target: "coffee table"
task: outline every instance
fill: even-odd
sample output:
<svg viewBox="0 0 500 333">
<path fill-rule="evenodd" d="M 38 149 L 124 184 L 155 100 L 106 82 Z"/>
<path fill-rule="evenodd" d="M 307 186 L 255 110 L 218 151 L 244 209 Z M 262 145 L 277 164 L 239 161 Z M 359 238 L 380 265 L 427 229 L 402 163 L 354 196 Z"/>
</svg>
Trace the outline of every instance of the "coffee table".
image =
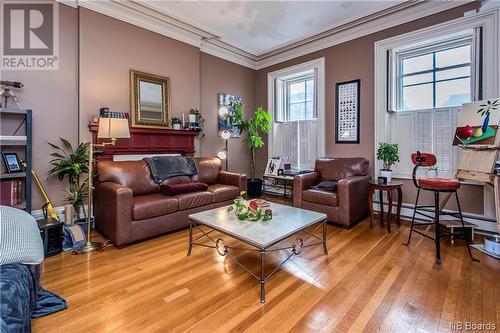
<svg viewBox="0 0 500 333">
<path fill-rule="evenodd" d="M 226 256 L 245 270 L 260 282 L 261 294 L 261 303 L 265 303 L 265 282 L 294 255 L 299 255 L 303 248 L 322 245 L 324 254 L 328 255 L 326 240 L 326 230 L 327 216 L 324 214 L 293 207 L 272 203 L 271 206 L 273 214 L 272 220 L 264 222 L 239 221 L 233 212 L 227 212 L 227 206 L 213 209 L 189 215 L 189 246 L 187 255 L 190 256 L 194 245 L 212 248 L 216 249 L 219 255 Z M 255 273 L 230 254 L 232 250 L 254 251 L 260 253 L 260 273 Z M 264 267 L 265 255 L 269 253 L 283 250 L 287 251 L 287 257 L 266 275 Z M 249 246 L 243 247 L 229 246 L 222 238 L 214 239 L 211 234 L 214 230 L 239 241 Z M 298 236 L 291 245 L 275 246 L 280 242 L 295 235 Z M 211 241 L 211 245 L 195 242 L 203 237 Z M 201 234 L 193 240 L 193 233 L 194 229 L 200 230 Z M 297 234 L 304 233 L 304 238 Z M 311 227 L 312 230 L 305 230 Z M 321 230 L 321 235 L 318 235 Z"/>
</svg>

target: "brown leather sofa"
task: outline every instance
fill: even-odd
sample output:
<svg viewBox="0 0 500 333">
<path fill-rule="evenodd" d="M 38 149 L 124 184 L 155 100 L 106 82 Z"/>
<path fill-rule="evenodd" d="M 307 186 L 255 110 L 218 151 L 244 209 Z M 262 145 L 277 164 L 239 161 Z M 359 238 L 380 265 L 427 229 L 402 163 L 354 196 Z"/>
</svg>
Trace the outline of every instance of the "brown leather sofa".
<svg viewBox="0 0 500 333">
<path fill-rule="evenodd" d="M 189 214 L 230 204 L 241 192 L 246 190 L 247 176 L 222 171 L 222 161 L 216 157 L 195 158 L 199 174 L 192 177 L 182 176 L 170 178 L 164 182 L 171 184 L 196 181 L 208 184 L 208 190 L 168 196 L 160 193 L 159 187 L 153 180 L 148 165 L 145 161 L 102 161 L 97 164 L 98 176 L 95 187 L 95 196 L 94 213 L 96 227 L 102 234 L 119 246 L 189 226 L 188 218 Z"/>
<path fill-rule="evenodd" d="M 293 186 L 293 206 L 327 214 L 329 221 L 346 227 L 351 227 L 369 214 L 368 197 L 368 183 L 372 177 L 367 175 L 369 162 L 366 158 L 318 158 L 315 163 L 315 171 L 311 173 L 295 176 Z M 325 180 L 337 181 L 337 190 L 332 192 L 314 189 L 310 188 Z"/>
</svg>

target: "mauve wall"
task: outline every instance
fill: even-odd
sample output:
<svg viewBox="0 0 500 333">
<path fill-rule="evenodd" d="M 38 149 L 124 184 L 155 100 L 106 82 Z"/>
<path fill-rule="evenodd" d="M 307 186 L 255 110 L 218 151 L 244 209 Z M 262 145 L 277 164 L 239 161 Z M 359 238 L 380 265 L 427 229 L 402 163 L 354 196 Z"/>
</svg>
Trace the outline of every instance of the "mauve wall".
<svg viewBox="0 0 500 333">
<path fill-rule="evenodd" d="M 77 49 L 77 31 L 78 13 L 76 9 L 63 5 L 59 5 L 60 11 L 60 27 L 59 31 L 60 39 L 59 70 L 55 71 L 1 71 L 0 76 L 3 80 L 21 81 L 26 85 L 23 90 L 14 90 L 23 107 L 33 110 L 33 167 L 39 176 L 53 202 L 57 205 L 62 205 L 66 195 L 64 191 L 66 187 L 56 179 L 46 177 L 49 169 L 50 154 L 53 150 L 45 142 L 58 143 L 60 137 L 68 138 L 75 145 L 78 141 L 78 123 L 77 68 L 78 64 Z M 33 210 L 40 209 L 43 202 L 37 186 L 33 181 Z M 11 135 L 15 128 L 9 118 L 5 125 L 2 120 L 1 135 Z"/>
<path fill-rule="evenodd" d="M 98 113 L 100 107 L 107 106 L 113 111 L 130 112 L 130 89 L 129 70 L 133 69 L 170 78 L 171 88 L 171 116 L 178 116 L 183 112 L 187 113 L 191 108 L 199 108 L 200 94 L 199 69 L 200 51 L 195 47 L 86 9 L 80 8 L 81 35 L 80 48 L 80 82 L 81 86 L 80 113 L 80 139 L 88 141 L 90 137 L 87 125 L 89 117 Z"/>
<path fill-rule="evenodd" d="M 255 97 L 255 71 L 202 53 L 195 47 L 97 13 L 82 8 L 78 9 L 60 4 L 60 66 L 58 71 L 2 71 L 1 79 L 25 82 L 25 88 L 18 95 L 24 107 L 34 109 L 34 167 L 40 176 L 55 206 L 65 205 L 65 187 L 57 180 L 47 178 L 51 150 L 45 141 L 57 143 L 59 136 L 69 139 L 73 145 L 89 140 L 88 119 L 90 115 L 97 114 L 100 107 L 107 106 L 112 110 L 130 112 L 129 70 L 134 69 L 169 77 L 171 81 L 172 113 L 177 116 L 193 107 L 200 109 L 206 119 L 207 138 L 201 143 L 204 155 L 215 155 L 223 146 L 216 133 L 216 93 L 222 91 L 242 96 L 248 107 L 253 108 Z M 232 170 L 248 170 L 249 157 L 237 140 L 231 140 Z M 2 121 L 1 134 L 9 135 L 16 124 L 12 121 Z M 40 209 L 43 202 L 34 183 L 33 210 Z M 78 18 L 80 22 L 80 80 L 78 76 Z M 78 85 L 81 89 L 80 101 L 78 99 Z M 200 91 L 202 81 L 204 92 Z M 80 102 L 80 115 L 77 110 Z M 200 106 L 201 95 L 203 100 Z"/>
<path fill-rule="evenodd" d="M 467 11 L 479 7 L 479 3 L 472 3 L 415 21 L 360 38 L 303 56 L 257 71 L 256 86 L 256 104 L 267 105 L 267 73 L 318 58 L 325 57 L 326 67 L 326 156 L 345 157 L 362 156 L 368 158 L 372 166 L 375 157 L 374 152 L 374 90 L 373 86 L 374 78 L 374 43 L 377 41 L 460 17 Z M 361 78 L 361 127 L 360 144 L 335 144 L 334 133 L 334 119 L 335 83 Z M 464 186 L 460 191 L 461 202 L 465 211 L 483 214 L 483 188 L 479 186 Z M 404 202 L 410 203 L 414 201 L 415 195 L 414 187 L 411 181 L 405 181 L 404 192 Z M 261 150 L 258 156 L 259 170 L 264 170 L 267 159 L 267 150 Z M 432 196 L 426 196 L 425 200 L 430 201 Z M 369 172 L 374 172 L 372 167 Z M 401 158 L 409 158 L 402 155 Z M 454 204 L 447 207 L 455 207 Z"/>
<path fill-rule="evenodd" d="M 224 141 L 218 135 L 218 127 L 217 118 L 218 106 L 217 93 L 227 93 L 233 95 L 240 96 L 245 107 L 245 112 L 247 115 L 255 110 L 255 71 L 205 53 L 200 53 L 201 91 L 201 111 L 206 119 L 204 129 L 205 137 L 200 140 L 200 153 L 205 156 L 211 155 L 215 155 L 224 148 Z M 249 150 L 243 140 L 238 138 L 230 138 L 228 142 L 229 156 L 229 171 L 250 173 L 250 163 Z"/>
</svg>

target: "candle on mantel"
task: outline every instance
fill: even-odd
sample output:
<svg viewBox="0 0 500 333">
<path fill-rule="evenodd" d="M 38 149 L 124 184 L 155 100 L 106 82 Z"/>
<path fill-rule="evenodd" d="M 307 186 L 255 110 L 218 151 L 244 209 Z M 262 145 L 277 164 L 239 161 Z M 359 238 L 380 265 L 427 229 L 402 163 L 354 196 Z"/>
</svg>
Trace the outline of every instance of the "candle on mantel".
<svg viewBox="0 0 500 333">
<path fill-rule="evenodd" d="M 185 126 L 185 115 L 186 114 L 182 113 L 182 127 L 184 130 Z"/>
</svg>

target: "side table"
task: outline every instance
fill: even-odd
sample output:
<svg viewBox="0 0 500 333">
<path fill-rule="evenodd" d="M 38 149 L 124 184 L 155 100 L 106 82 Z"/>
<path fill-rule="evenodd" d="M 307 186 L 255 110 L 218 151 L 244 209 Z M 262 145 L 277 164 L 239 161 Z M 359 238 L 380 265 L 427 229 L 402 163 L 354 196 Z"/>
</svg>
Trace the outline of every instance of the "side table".
<svg viewBox="0 0 500 333">
<path fill-rule="evenodd" d="M 263 175 L 263 189 L 262 189 L 264 193 L 277 194 L 277 193 L 273 191 L 268 191 L 271 189 L 278 191 L 283 191 L 283 198 L 291 198 L 293 195 L 293 183 L 294 177 L 290 176 Z"/>
<path fill-rule="evenodd" d="M 387 192 L 388 200 L 387 225 L 387 229 L 390 234 L 391 228 L 392 218 L 395 217 L 396 219 L 397 225 L 400 225 L 400 215 L 402 203 L 402 189 L 403 183 L 393 181 L 389 183 L 385 184 L 373 180 L 369 182 L 369 194 L 368 196 L 371 215 L 370 224 L 370 228 L 373 228 L 373 222 L 376 217 L 373 208 L 373 195 L 376 189 L 379 191 L 380 208 L 380 212 L 379 216 L 381 224 L 383 224 L 384 216 L 383 190 Z M 395 214 L 392 213 L 392 192 L 397 189 L 398 196 L 397 209 L 397 213 Z"/>
</svg>

